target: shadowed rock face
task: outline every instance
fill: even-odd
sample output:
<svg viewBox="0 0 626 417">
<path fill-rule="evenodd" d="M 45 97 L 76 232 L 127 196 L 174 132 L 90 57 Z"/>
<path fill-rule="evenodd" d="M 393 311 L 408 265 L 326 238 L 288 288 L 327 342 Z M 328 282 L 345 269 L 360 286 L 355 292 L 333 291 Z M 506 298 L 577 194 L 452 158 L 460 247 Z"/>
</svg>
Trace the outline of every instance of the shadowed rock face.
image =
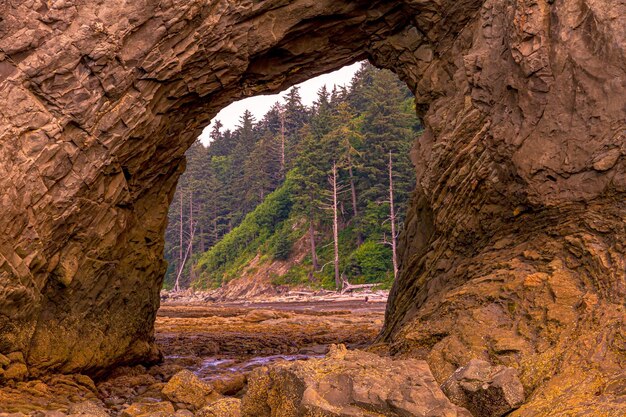
<svg viewBox="0 0 626 417">
<path fill-rule="evenodd" d="M 383 339 L 394 352 L 426 358 L 440 383 L 475 356 L 518 368 L 532 408 L 549 414 L 569 399 L 610 410 L 623 387 L 619 374 L 626 360 L 623 299 L 626 294 L 626 108 L 626 6 L 618 0 L 544 0 L 260 1 L 158 0 L 97 2 L 84 0 L 48 2 L 34 0 L 0 4 L 0 208 L 0 352 L 25 351 L 31 373 L 53 370 L 93 372 L 120 363 L 157 359 L 152 339 L 159 289 L 165 267 L 162 257 L 166 213 L 177 179 L 184 167 L 183 153 L 216 112 L 237 98 L 276 90 L 363 58 L 395 71 L 414 92 L 427 129 L 413 150 L 418 182 L 402 240 L 401 275 L 392 292 Z"/>
<path fill-rule="evenodd" d="M 396 33 L 408 24 L 411 15 L 403 5 L 386 2 L 290 1 L 155 1 L 110 2 L 82 1 L 49 2 L 4 2 L 0 8 L 0 98 L 3 104 L 0 114 L 0 181 L 2 212 L 0 220 L 0 352 L 25 351 L 32 373 L 42 370 L 93 371 L 119 363 L 159 358 L 152 344 L 154 316 L 158 307 L 158 294 L 165 269 L 162 253 L 166 214 L 177 179 L 184 168 L 183 154 L 215 113 L 237 98 L 279 89 L 365 57 L 370 40 Z"/>
</svg>

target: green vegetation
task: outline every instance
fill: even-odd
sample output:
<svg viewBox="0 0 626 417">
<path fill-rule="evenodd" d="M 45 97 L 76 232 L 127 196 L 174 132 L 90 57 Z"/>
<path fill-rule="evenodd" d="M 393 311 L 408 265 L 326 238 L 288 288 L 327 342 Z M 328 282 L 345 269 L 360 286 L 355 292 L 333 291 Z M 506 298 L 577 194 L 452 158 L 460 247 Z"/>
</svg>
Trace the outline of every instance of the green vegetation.
<svg viewBox="0 0 626 417">
<path fill-rule="evenodd" d="M 414 171 L 409 158 L 409 151 L 421 128 L 415 113 L 412 95 L 394 74 L 364 64 L 349 87 L 328 91 L 322 87 L 312 108 L 302 105 L 297 87 L 290 90 L 284 104 L 277 104 L 257 123 L 248 111 L 241 117 L 239 128 L 222 132 L 218 121 L 212 132 L 212 142 L 208 148 L 199 143 L 194 144 L 187 153 L 187 170 L 181 178 L 169 215 L 165 254 L 170 265 L 166 278 L 166 285 L 173 286 L 180 266 L 185 259 L 180 285 L 201 288 L 217 287 L 241 274 L 256 256 L 260 255 L 262 262 L 289 261 L 290 268 L 285 275 L 270 277 L 275 285 L 306 285 L 316 288 L 335 288 L 335 255 L 338 274 L 351 283 L 379 283 L 388 287 L 393 280 L 389 194 L 389 157 L 392 161 L 394 204 L 398 215 L 396 227 L 400 229 L 409 196 L 414 186 Z M 333 165 L 337 166 L 337 197 L 334 205 L 329 180 Z M 337 220 L 337 254 L 334 249 L 333 212 Z M 295 253 L 305 260 L 296 264 L 290 261 Z M 188 249 L 190 256 L 183 256 Z"/>
<path fill-rule="evenodd" d="M 285 182 L 281 187 L 272 193 L 251 213 L 247 215 L 240 225 L 227 234 L 208 251 L 201 255 L 195 267 L 200 273 L 194 284 L 200 286 L 216 287 L 229 280 L 236 277 L 242 267 L 255 257 L 257 252 L 262 244 L 268 243 L 266 250 L 274 255 L 279 254 L 285 256 L 283 247 L 277 247 L 279 240 L 276 236 L 284 236 L 283 233 L 274 234 L 289 217 L 292 205 L 289 182 Z"/>
</svg>

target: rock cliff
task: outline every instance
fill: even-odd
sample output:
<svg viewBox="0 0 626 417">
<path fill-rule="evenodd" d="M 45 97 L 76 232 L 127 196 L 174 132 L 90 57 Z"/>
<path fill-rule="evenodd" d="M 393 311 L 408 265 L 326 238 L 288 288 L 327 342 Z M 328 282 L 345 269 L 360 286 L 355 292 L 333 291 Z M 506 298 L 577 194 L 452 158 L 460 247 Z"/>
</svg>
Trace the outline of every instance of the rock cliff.
<svg viewBox="0 0 626 417">
<path fill-rule="evenodd" d="M 363 58 L 394 71 L 411 87 L 427 129 L 413 151 L 418 183 L 402 239 L 402 272 L 391 294 L 382 341 L 394 352 L 426 359 L 439 383 L 474 356 L 517 368 L 530 400 L 526 408 L 549 414 L 569 403 L 607 413 L 619 407 L 626 353 L 625 311 L 626 271 L 626 5 L 618 0 L 425 0 L 377 1 L 307 0 L 144 0 L 140 1 L 32 0 L 0 3 L 0 232 L 0 353 L 23 352 L 32 375 L 53 370 L 95 372 L 117 364 L 158 359 L 153 343 L 153 325 L 164 268 L 162 257 L 166 213 L 177 179 L 184 168 L 184 151 L 218 110 L 240 97 L 274 91 Z"/>
<path fill-rule="evenodd" d="M 0 352 L 23 351 L 32 370 L 95 371 L 115 364 L 159 358 L 152 344 L 153 324 L 165 265 L 162 259 L 166 214 L 176 182 L 184 167 L 183 153 L 218 110 L 238 98 L 276 90 L 365 57 L 370 40 L 398 32 L 410 20 L 405 5 L 386 2 L 298 1 L 130 1 L 55 1 L 3 2 L 0 6 L 0 98 L 3 104 L 0 114 L 0 182 L 2 213 L 0 220 Z"/>
<path fill-rule="evenodd" d="M 622 388 L 626 336 L 624 300 L 626 293 L 626 50 L 626 4 L 608 1 L 519 1 L 458 2 L 468 20 L 459 31 L 435 25 L 384 40 L 390 46 L 373 55 L 382 61 L 403 63 L 394 65 L 414 90 L 428 130 L 414 148 L 418 182 L 403 238 L 402 275 L 390 294 L 384 337 L 394 354 L 407 353 L 426 359 L 439 382 L 474 357 L 518 368 L 530 402 L 518 415 L 556 415 L 564 410 L 584 410 L 594 415 L 620 415 L 625 412 L 617 399 L 625 394 Z"/>
</svg>

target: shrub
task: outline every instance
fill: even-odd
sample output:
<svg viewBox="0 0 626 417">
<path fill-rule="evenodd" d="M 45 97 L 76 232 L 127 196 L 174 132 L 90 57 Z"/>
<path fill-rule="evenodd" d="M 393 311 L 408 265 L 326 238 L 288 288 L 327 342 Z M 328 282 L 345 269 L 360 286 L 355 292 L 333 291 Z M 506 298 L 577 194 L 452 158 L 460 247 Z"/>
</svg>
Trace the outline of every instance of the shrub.
<svg viewBox="0 0 626 417">
<path fill-rule="evenodd" d="M 393 268 L 392 261 L 392 251 L 389 247 L 373 241 L 367 241 L 358 247 L 351 255 L 348 261 L 347 270 L 349 276 L 353 277 L 354 283 L 368 283 L 383 282 L 388 280 Z"/>
<path fill-rule="evenodd" d="M 255 256 L 258 249 L 282 224 L 288 218 L 292 208 L 291 189 L 290 181 L 286 181 L 283 185 L 268 196 L 255 210 L 248 214 L 241 224 L 226 235 L 214 246 L 208 251 L 201 255 L 197 265 L 200 276 L 193 285 L 197 287 L 217 287 L 238 275 L 241 268 Z M 279 252 L 284 254 L 286 248 L 282 247 Z"/>
<path fill-rule="evenodd" d="M 310 266 L 294 265 L 285 275 L 281 276 L 274 276 L 272 280 L 272 284 L 277 285 L 291 285 L 310 284 L 308 275 L 309 277 Z"/>
<path fill-rule="evenodd" d="M 293 244 L 288 228 L 283 227 L 274 235 L 269 243 L 269 253 L 274 260 L 287 260 L 290 256 Z"/>
</svg>

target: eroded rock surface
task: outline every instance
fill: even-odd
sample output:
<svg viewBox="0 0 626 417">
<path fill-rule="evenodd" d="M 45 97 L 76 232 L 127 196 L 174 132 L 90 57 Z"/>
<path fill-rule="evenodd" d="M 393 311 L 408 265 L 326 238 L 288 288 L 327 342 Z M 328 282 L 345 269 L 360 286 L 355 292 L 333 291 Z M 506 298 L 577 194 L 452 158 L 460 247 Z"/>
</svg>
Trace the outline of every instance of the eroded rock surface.
<svg viewBox="0 0 626 417">
<path fill-rule="evenodd" d="M 626 91 L 626 4 L 618 1 L 492 1 L 457 3 L 470 21 L 450 39 L 434 42 L 450 29 L 433 22 L 428 29 L 393 37 L 383 60 L 398 56 L 400 71 L 413 87 L 427 127 L 414 152 L 417 170 L 417 190 L 409 211 L 402 246 L 402 273 L 390 295 L 384 340 L 390 342 L 392 354 L 407 353 L 427 360 L 437 380 L 443 382 L 458 368 L 474 357 L 517 368 L 530 401 L 513 415 L 555 415 L 580 411 L 601 416 L 625 414 L 626 410 L 612 381 L 622 380 L 626 357 L 626 313 L 623 302 L 626 291 L 626 115 L 623 98 Z M 407 48 L 413 37 L 423 39 L 417 49 Z"/>
<path fill-rule="evenodd" d="M 182 370 L 174 375 L 164 387 L 161 394 L 168 400 L 173 403 L 179 408 L 183 408 L 192 411 L 196 411 L 219 398 L 221 396 L 214 391 L 211 384 L 201 380 L 189 370 Z"/>
<path fill-rule="evenodd" d="M 15 413 L 19 416 L 37 412 L 42 413 L 50 412 L 58 415 L 81 414 L 81 405 L 84 410 L 89 402 L 100 409 L 104 406 L 98 398 L 98 391 L 94 383 L 89 377 L 82 375 L 52 375 L 38 380 L 13 383 L 9 385 L 2 386 L 0 390 L 0 415 Z"/>
<path fill-rule="evenodd" d="M 250 375 L 248 389 L 242 401 L 242 416 L 247 417 L 303 417 L 332 416 L 338 417 L 361 416 L 372 417 L 381 416 L 450 417 L 472 417 L 467 411 L 451 403 L 442 392 L 425 362 L 411 359 L 405 360 L 395 360 L 360 351 L 349 351 L 342 345 L 335 345 L 325 358 L 300 362 L 276 364 L 268 368 L 259 368 Z"/>
<path fill-rule="evenodd" d="M 164 401 L 160 402 L 150 402 L 136 403 L 131 405 L 122 411 L 121 417 L 173 417 L 175 412 L 174 407 L 171 402 Z"/>
<path fill-rule="evenodd" d="M 626 151 L 624 98 L 626 94 L 626 5 L 619 0 L 312 1 L 143 0 L 138 2 L 73 0 L 1 2 L 0 8 L 0 208 L 0 353 L 23 352 L 31 375 L 52 370 L 97 372 L 112 365 L 159 359 L 153 343 L 153 325 L 164 266 L 162 256 L 166 213 L 187 147 L 218 110 L 238 97 L 275 90 L 365 57 L 398 73 L 413 91 L 427 130 L 413 150 L 418 180 L 401 245 L 401 274 L 391 294 L 383 339 L 394 352 L 425 358 L 440 383 L 474 356 L 517 368 L 530 401 L 517 412 L 522 415 L 556 414 L 567 407 L 601 415 L 623 415 L 623 369 L 626 363 L 624 298 L 626 294 Z"/>
<path fill-rule="evenodd" d="M 196 413 L 196 417 L 241 417 L 241 400 L 234 398 L 223 398 L 212 403 L 203 408 Z"/>
<path fill-rule="evenodd" d="M 34 0 L 27 2 L 3 2 L 0 6 L 0 127 L 0 199 L 3 214 L 0 220 L 0 352 L 23 351 L 34 374 L 46 370 L 96 372 L 111 365 L 160 359 L 153 343 L 153 327 L 165 265 L 162 256 L 166 214 L 178 177 L 184 168 L 184 152 L 216 112 L 236 98 L 279 89 L 362 58 L 371 39 L 400 31 L 410 19 L 404 4 L 381 1 L 290 1 L 146 0 L 141 2 L 72 0 L 52 3 Z"/>
<path fill-rule="evenodd" d="M 469 410 L 474 417 L 500 417 L 519 407 L 525 400 L 523 387 L 515 369 L 502 366 L 493 366 L 485 361 L 473 359 L 465 366 L 457 370 L 442 386 L 442 390 L 452 402 Z"/>
</svg>

